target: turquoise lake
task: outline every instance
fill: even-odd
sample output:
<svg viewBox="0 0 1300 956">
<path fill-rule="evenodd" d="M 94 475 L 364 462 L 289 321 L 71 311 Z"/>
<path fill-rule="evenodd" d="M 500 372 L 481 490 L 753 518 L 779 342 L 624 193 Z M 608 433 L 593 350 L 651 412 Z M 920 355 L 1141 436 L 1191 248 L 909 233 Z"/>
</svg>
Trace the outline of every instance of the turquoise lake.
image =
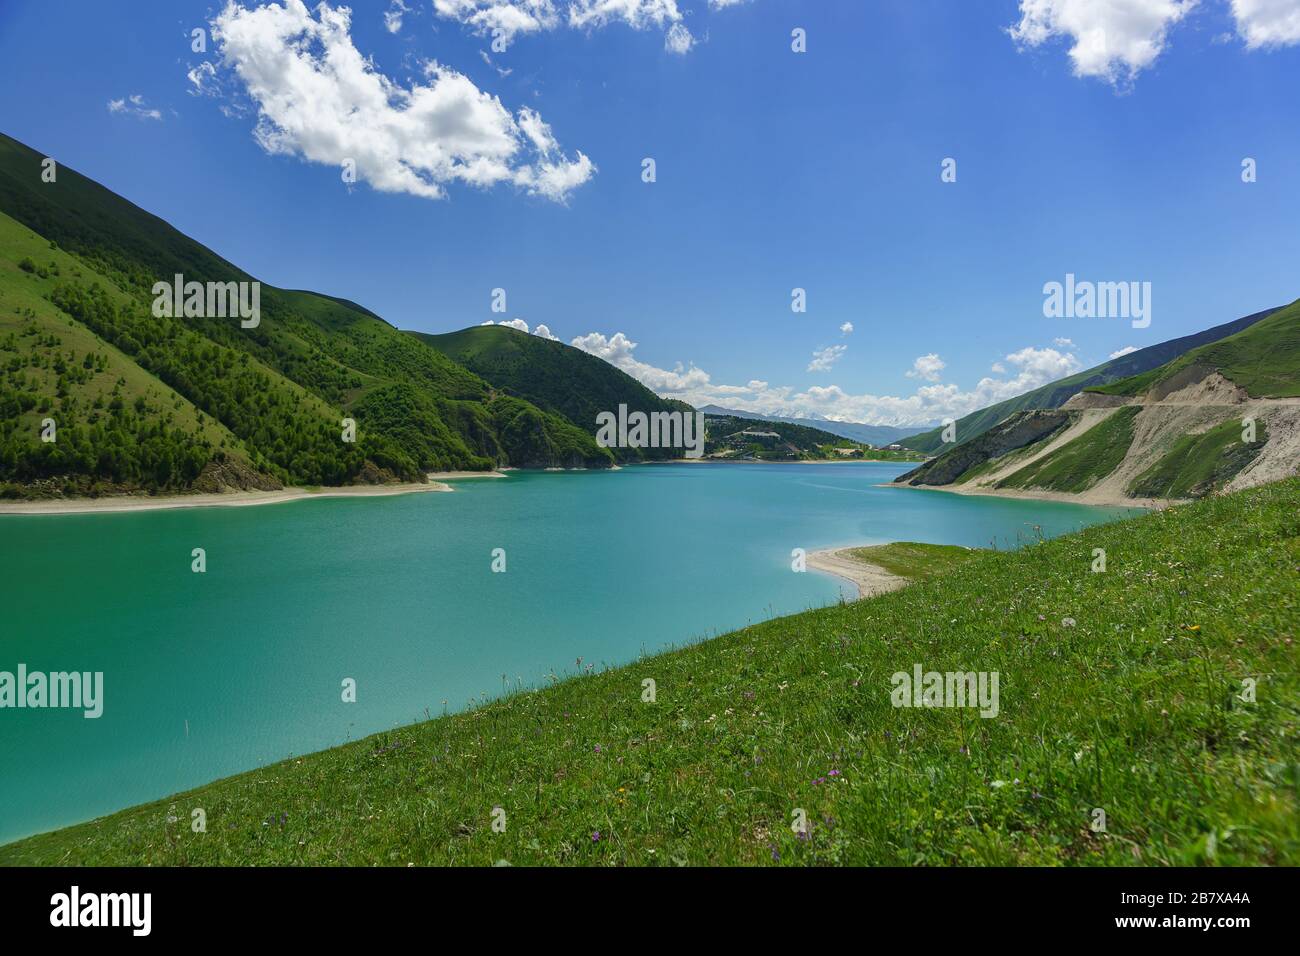
<svg viewBox="0 0 1300 956">
<path fill-rule="evenodd" d="M 603 668 L 770 618 L 832 603 L 852 586 L 815 572 L 792 573 L 790 551 L 903 540 L 1008 548 L 1049 536 L 1130 514 L 1131 510 L 876 487 L 909 467 L 889 462 L 824 465 L 648 465 L 607 472 L 511 473 L 509 478 L 456 481 L 456 493 L 364 499 L 327 499 L 245 508 L 205 508 L 125 514 L 0 517 L 0 671 L 103 671 L 104 715 L 86 720 L 80 710 L 0 709 L 0 842 L 101 815 L 297 754 L 318 750 L 500 694 L 505 683 L 535 686 L 588 665 Z M 192 549 L 206 549 L 207 573 L 191 572 Z M 507 573 L 491 572 L 495 548 L 506 550 Z M 343 679 L 356 680 L 357 702 L 342 701 Z"/>
</svg>

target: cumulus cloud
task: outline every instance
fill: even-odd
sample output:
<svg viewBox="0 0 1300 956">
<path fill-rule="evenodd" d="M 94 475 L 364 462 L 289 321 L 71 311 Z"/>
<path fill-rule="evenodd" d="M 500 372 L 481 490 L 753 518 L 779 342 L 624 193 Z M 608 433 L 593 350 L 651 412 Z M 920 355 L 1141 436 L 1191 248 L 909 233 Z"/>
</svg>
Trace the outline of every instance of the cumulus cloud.
<svg viewBox="0 0 1300 956">
<path fill-rule="evenodd" d="M 1109 359 L 1115 359 L 1134 352 L 1138 351 L 1138 347 L 1126 346 L 1109 354 Z"/>
<path fill-rule="evenodd" d="M 400 32 L 402 28 L 404 15 L 411 12 L 402 0 L 392 0 L 388 10 L 384 12 L 383 17 L 385 28 L 391 33 L 395 34 Z"/>
<path fill-rule="evenodd" d="M 550 129 L 536 112 L 526 107 L 513 114 L 459 71 L 432 61 L 423 66 L 423 80 L 406 87 L 388 78 L 354 46 L 350 33 L 351 10 L 323 3 L 310 11 L 301 0 L 247 9 L 232 0 L 211 23 L 222 66 L 233 74 L 257 108 L 256 140 L 267 153 L 300 157 L 311 162 L 343 167 L 354 163 L 356 177 L 378 190 L 441 200 L 452 182 L 485 188 L 506 183 L 528 193 L 562 203 L 597 172 L 593 162 L 579 150 L 572 160 L 562 151 Z"/>
<path fill-rule="evenodd" d="M 854 325 L 850 322 L 846 320 L 839 328 L 841 333 L 846 336 L 850 334 L 854 331 Z"/>
<path fill-rule="evenodd" d="M 1076 346 L 1071 339 L 1063 337 L 1058 337 L 1053 340 L 1054 345 L 1059 348 L 1074 349 Z"/>
<path fill-rule="evenodd" d="M 562 22 L 553 0 L 434 0 L 434 11 L 441 17 L 454 20 L 468 26 L 475 34 L 499 37 L 506 46 L 518 35 L 553 29 Z"/>
<path fill-rule="evenodd" d="M 677 363 L 672 369 L 659 368 L 635 358 L 636 343 L 620 332 L 610 336 L 595 332 L 572 339 L 571 344 L 600 357 L 633 376 L 659 395 L 684 401 L 697 407 L 712 403 L 766 415 L 793 417 L 823 417 L 834 420 L 905 426 L 928 426 L 949 417 L 954 419 L 1081 370 L 1077 357 L 1050 349 L 1025 348 L 1006 356 L 1005 362 L 1016 370 L 1010 378 L 984 377 L 972 390 L 936 383 L 923 385 L 911 396 L 894 396 L 849 392 L 837 385 L 814 386 L 801 391 L 789 386 L 776 386 L 759 379 L 736 385 L 714 382 L 708 372 L 692 364 Z"/>
<path fill-rule="evenodd" d="M 148 107 L 142 94 L 132 94 L 125 98 L 108 100 L 107 106 L 109 113 L 127 115 L 143 120 L 151 120 L 162 121 L 162 113 L 157 109 Z"/>
<path fill-rule="evenodd" d="M 1071 45 L 1068 53 L 1076 76 L 1099 78 L 1116 85 L 1131 81 L 1138 73 L 1152 65 L 1165 48 L 1169 29 L 1188 15 L 1199 0 L 1020 0 L 1021 20 L 1008 31 L 1017 44 L 1023 47 L 1039 47 L 1054 38 L 1065 38 Z M 1274 3 L 1282 0 L 1244 0 L 1248 3 Z"/>
<path fill-rule="evenodd" d="M 510 328 L 553 341 L 559 341 L 558 337 L 551 333 L 547 325 L 540 323 L 530 331 L 529 323 L 520 318 L 516 318 L 509 320 L 503 320 L 495 322 L 490 319 L 479 324 L 485 326 L 498 325 Z"/>
<path fill-rule="evenodd" d="M 928 381 L 937 382 L 941 380 L 941 373 L 947 365 L 935 352 L 914 359 L 913 368 L 905 373 L 908 378 L 921 378 Z"/>
<path fill-rule="evenodd" d="M 1239 35 L 1250 49 L 1286 46 L 1300 43 L 1300 3 L 1295 0 L 1232 0 L 1231 5 Z"/>
<path fill-rule="evenodd" d="M 663 28 L 667 25 L 681 21 L 681 15 L 675 0 L 571 0 L 568 10 L 568 22 L 575 28 L 603 27 L 612 22 L 622 22 L 636 29 L 642 29 L 652 26 Z"/>
<path fill-rule="evenodd" d="M 847 349 L 847 345 L 835 345 L 815 350 L 811 361 L 806 370 L 810 372 L 822 372 L 829 371 L 832 367 L 842 356 Z"/>
<path fill-rule="evenodd" d="M 685 25 L 677 0 L 539 0 L 434 0 L 434 10 L 439 16 L 459 22 L 478 35 L 491 36 L 508 46 L 518 36 L 553 30 L 562 25 L 589 31 L 620 23 L 638 30 L 657 28 L 665 32 L 665 49 L 672 53 L 686 54 L 697 42 Z M 720 0 L 709 3 L 715 10 L 735 5 L 734 0 Z"/>
</svg>

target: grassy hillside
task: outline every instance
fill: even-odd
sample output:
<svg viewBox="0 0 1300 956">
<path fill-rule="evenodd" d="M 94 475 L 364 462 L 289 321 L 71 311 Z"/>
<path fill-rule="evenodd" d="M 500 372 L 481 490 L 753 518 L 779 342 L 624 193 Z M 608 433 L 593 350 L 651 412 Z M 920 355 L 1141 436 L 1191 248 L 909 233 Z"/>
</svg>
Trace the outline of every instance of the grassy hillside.
<svg viewBox="0 0 1300 956">
<path fill-rule="evenodd" d="M 958 419 L 956 433 L 958 442 L 967 442 L 1019 411 L 1031 409 L 1057 409 L 1081 390 L 1106 390 L 1098 387 L 1153 370 L 1197 347 L 1223 339 L 1264 320 L 1279 310 L 1269 309 L 1193 334 L 1141 349 Z M 941 451 L 944 445 L 940 428 L 900 440 L 900 444 L 931 454 Z"/>
<path fill-rule="evenodd" d="M 838 435 L 818 429 L 786 422 L 759 420 L 729 416 L 708 415 L 706 419 L 707 427 L 706 454 L 719 457 L 745 456 L 766 460 L 842 460 L 836 448 L 853 448 L 858 450 L 864 458 L 883 458 L 887 456 L 899 456 L 899 453 L 880 452 Z M 748 439 L 743 433 L 748 431 L 772 433 L 780 436 L 779 440 Z M 907 452 L 902 455 L 912 456 L 916 453 Z"/>
<path fill-rule="evenodd" d="M 691 409 L 682 403 L 664 400 L 629 375 L 604 360 L 569 345 L 498 325 L 473 327 L 448 334 L 408 333 L 509 395 L 515 396 L 566 419 L 595 436 L 597 414 L 607 411 L 616 413 L 620 404 L 627 404 L 629 411 L 660 412 Z M 665 459 L 680 457 L 680 450 L 648 448 L 610 448 L 618 460 Z"/>
<path fill-rule="evenodd" d="M 77 327 L 113 346 L 143 373 L 214 419 L 240 441 L 254 469 L 279 481 L 302 484 L 335 484 L 389 478 L 421 479 L 426 470 L 446 468 L 487 469 L 496 464 L 608 466 L 612 457 L 570 421 L 498 392 L 475 374 L 347 300 L 261 285 L 261 324 L 249 329 L 230 319 L 158 318 L 151 314 L 153 284 L 181 273 L 187 281 L 250 281 L 254 278 L 156 218 L 67 167 L 59 166 L 55 183 L 41 181 L 41 154 L 0 135 L 0 228 L 26 230 L 3 244 L 13 250 L 32 237 L 69 255 L 76 266 L 51 273 L 39 255 L 20 273 L 42 286 L 42 297 Z M 18 460 L 0 479 L 25 483 L 25 475 L 42 466 L 41 452 L 23 443 L 15 449 Z M 110 476 L 94 461 L 86 474 L 68 472 L 62 482 L 69 491 Z M 95 397 L 70 377 L 65 390 L 81 405 L 92 405 Z M 176 478 L 138 486 L 171 490 L 194 469 L 187 460 Z M 356 418 L 357 442 L 342 442 L 341 418 Z M 398 407 L 414 413 L 414 419 L 393 414 Z M 37 402 L 54 398 L 38 390 Z"/>
<path fill-rule="evenodd" d="M 1124 407 L 1054 451 L 1020 469 L 998 482 L 997 488 L 1037 488 L 1061 492 L 1082 492 L 1096 484 L 1116 469 L 1132 445 L 1137 407 Z"/>
<path fill-rule="evenodd" d="M 1130 484 L 1129 493 L 1138 497 L 1185 499 L 1199 497 L 1220 489 L 1256 457 L 1268 439 L 1267 429 L 1263 421 L 1258 424 L 1254 443 L 1242 442 L 1242 422 L 1234 419 L 1222 423 L 1200 434 L 1186 435 L 1179 439 L 1165 455 Z"/>
<path fill-rule="evenodd" d="M 944 485 L 969 479 L 990 469 L 992 461 L 1010 460 L 1009 455 L 1024 455 L 1042 447 L 1076 420 L 1076 416 L 1062 410 L 1027 410 L 1018 412 L 970 441 L 956 444 L 916 468 L 896 478 L 895 482 L 916 485 Z"/>
<path fill-rule="evenodd" d="M 1147 393 L 1190 367 L 1214 368 L 1254 398 L 1300 397 L 1300 300 L 1248 328 L 1222 340 L 1189 351 L 1168 363 L 1143 374 L 1087 390 L 1104 394 L 1131 396 Z"/>
<path fill-rule="evenodd" d="M 0 847 L 0 863 L 9 864 L 531 864 L 610 865 L 992 864 L 1299 864 L 1300 860 L 1300 684 L 1293 641 L 1300 626 L 1300 480 L 1291 480 L 1083 531 L 1016 551 L 981 553 L 949 571 L 885 596 L 765 622 L 694 646 L 492 702 L 476 710 L 380 734 L 333 750 L 282 762 L 110 817 Z M 923 669 L 998 672 L 999 713 L 987 720 L 968 708 L 894 708 L 891 674 Z M 188 823 L 197 806 L 207 811 L 207 833 L 193 833 Z M 1092 573 L 1096 547 L 1107 552 L 1107 570 Z M 790 829 L 797 808 L 807 813 L 806 833 Z M 646 678 L 656 681 L 656 701 L 641 700 Z M 491 826 L 497 806 L 505 812 L 503 833 Z M 1242 699 L 1246 679 L 1256 682 L 1253 703 Z M 1105 832 L 1092 829 L 1098 808 L 1105 812 Z"/>
<path fill-rule="evenodd" d="M 157 490 L 178 490 L 221 478 L 274 486 L 268 475 L 257 476 L 244 444 L 225 425 L 200 411 L 192 402 L 145 371 L 130 356 L 60 310 L 51 300 L 55 291 L 71 282 L 95 284 L 110 307 L 125 307 L 131 300 L 107 279 L 0 212 L 0 494 L 17 495 L 21 485 L 40 487 L 46 481 L 87 494 L 141 487 Z M 49 417 L 55 421 L 55 442 L 41 442 L 42 422 Z"/>
<path fill-rule="evenodd" d="M 931 544 L 914 542 L 893 542 L 888 544 L 852 549 L 850 554 L 860 561 L 880 567 L 892 574 L 912 580 L 918 580 L 949 572 L 961 564 L 978 555 L 978 551 L 960 546 Z"/>
<path fill-rule="evenodd" d="M 741 418 L 757 421 L 797 425 L 824 431 L 855 442 L 870 444 L 877 447 L 899 442 L 904 438 L 919 434 L 927 429 L 913 427 L 909 428 L 838 421 L 818 418 L 804 418 L 761 414 L 754 412 L 727 408 L 713 404 L 701 406 L 700 410 L 710 415 Z"/>
</svg>

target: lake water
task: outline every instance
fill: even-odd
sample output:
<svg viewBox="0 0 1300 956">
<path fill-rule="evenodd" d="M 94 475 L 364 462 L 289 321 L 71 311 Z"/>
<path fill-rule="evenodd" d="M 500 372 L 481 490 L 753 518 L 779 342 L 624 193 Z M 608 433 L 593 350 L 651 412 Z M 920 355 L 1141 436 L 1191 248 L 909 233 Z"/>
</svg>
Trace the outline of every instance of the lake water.
<svg viewBox="0 0 1300 956">
<path fill-rule="evenodd" d="M 888 462 L 826 465 L 650 465 L 609 472 L 526 473 L 456 482 L 456 493 L 86 516 L 0 517 L 0 671 L 103 671 L 104 715 L 86 720 L 79 710 L 0 709 L 0 842 L 87 819 L 294 755 L 317 750 L 501 693 L 504 679 L 530 686 L 590 664 L 602 667 L 780 615 L 833 603 L 852 587 L 820 574 L 791 572 L 791 550 L 904 540 L 1007 548 L 1033 539 L 1035 524 L 1050 536 L 1127 514 L 1127 510 L 875 487 L 909 467 Z M 191 572 L 192 549 L 206 549 L 207 573 Z M 341 701 L 344 678 L 357 681 L 356 703 Z M 506 574 L 490 570 L 496 547 L 506 550 Z"/>
</svg>

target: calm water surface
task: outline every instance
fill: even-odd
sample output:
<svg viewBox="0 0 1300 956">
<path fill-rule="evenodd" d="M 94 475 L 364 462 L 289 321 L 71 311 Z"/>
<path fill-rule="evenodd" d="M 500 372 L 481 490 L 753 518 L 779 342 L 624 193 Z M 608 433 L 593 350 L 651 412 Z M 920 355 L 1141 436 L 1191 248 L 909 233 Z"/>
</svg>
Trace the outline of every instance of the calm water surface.
<svg viewBox="0 0 1300 956">
<path fill-rule="evenodd" d="M 423 494 L 381 499 L 331 499 L 267 506 L 76 516 L 0 517 L 0 671 L 103 671 L 104 714 L 93 721 L 72 710 L 0 710 L 0 842 L 86 819 L 290 756 L 317 750 L 501 693 L 505 679 L 530 686 L 582 664 L 611 665 L 765 619 L 835 602 L 846 585 L 816 573 L 791 573 L 790 550 L 899 540 L 1013 548 L 1041 531 L 1051 536 L 1130 513 L 1118 509 L 874 487 L 907 469 L 891 462 L 828 465 L 653 465 L 608 472 L 514 473 L 507 479 L 457 481 L 455 494 Z M 191 550 L 206 549 L 207 573 L 191 573 Z M 494 548 L 506 549 L 507 573 L 490 572 Z M 341 701 L 342 679 L 357 680 L 357 703 Z"/>
</svg>

